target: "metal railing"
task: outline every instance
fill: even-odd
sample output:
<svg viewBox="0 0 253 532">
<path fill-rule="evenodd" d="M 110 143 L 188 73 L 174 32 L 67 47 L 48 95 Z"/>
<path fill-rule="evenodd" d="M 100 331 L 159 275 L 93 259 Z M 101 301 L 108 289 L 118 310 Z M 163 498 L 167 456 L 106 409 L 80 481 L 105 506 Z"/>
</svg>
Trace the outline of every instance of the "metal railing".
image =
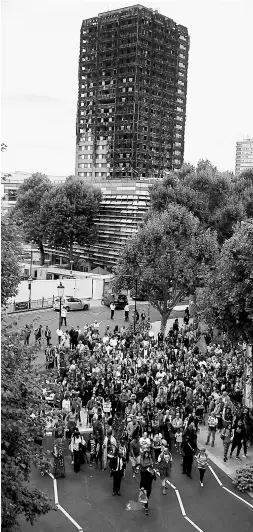
<svg viewBox="0 0 253 532">
<path fill-rule="evenodd" d="M 33 300 L 32 299 L 31 304 L 29 308 L 29 301 L 25 301 L 19 302 L 14 301 L 8 305 L 7 306 L 5 310 L 7 314 L 8 314 L 16 312 L 22 312 L 30 310 L 35 310 L 52 307 L 54 302 L 54 296 L 50 298 L 46 298 L 42 297 L 41 299 Z"/>
</svg>

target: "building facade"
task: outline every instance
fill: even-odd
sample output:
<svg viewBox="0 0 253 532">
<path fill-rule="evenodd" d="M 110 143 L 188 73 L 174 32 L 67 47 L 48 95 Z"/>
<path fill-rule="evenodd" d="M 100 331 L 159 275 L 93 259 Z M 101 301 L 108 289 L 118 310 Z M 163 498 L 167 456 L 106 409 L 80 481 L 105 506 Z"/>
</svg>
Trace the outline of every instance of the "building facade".
<svg viewBox="0 0 253 532">
<path fill-rule="evenodd" d="M 248 139 L 243 140 L 236 143 L 236 158 L 235 175 L 237 176 L 244 171 L 249 169 L 253 169 L 253 139 Z"/>
<path fill-rule="evenodd" d="M 1 172 L 1 204 L 2 212 L 7 212 L 15 205 L 17 197 L 18 190 L 24 181 L 32 176 L 32 173 L 16 171 L 14 172 Z M 48 175 L 47 177 L 49 178 L 52 184 L 59 184 L 64 182 L 67 176 L 56 176 Z"/>
<path fill-rule="evenodd" d="M 93 246 L 87 247 L 74 246 L 74 252 L 82 259 L 84 271 L 89 271 L 98 266 L 104 268 L 110 272 L 116 263 L 121 250 L 128 237 L 132 236 L 137 230 L 138 226 L 149 207 L 150 203 L 149 187 L 156 181 L 151 179 L 144 181 L 133 181 L 113 180 L 99 184 L 103 195 L 98 216 L 95 221 L 97 228 L 97 239 Z M 55 250 L 46 244 L 45 249 L 47 255 L 46 257 L 51 264 L 63 264 L 66 260 L 66 253 L 62 250 Z"/>
<path fill-rule="evenodd" d="M 184 154 L 184 144 L 189 44 L 188 28 L 177 24 L 171 19 L 140 5 L 130 7 L 102 13 L 95 18 L 84 20 L 81 28 L 79 66 L 79 87 L 76 126 L 76 176 L 88 181 L 99 182 L 113 179 L 120 180 L 162 177 L 164 170 L 178 169 L 182 166 Z"/>
</svg>

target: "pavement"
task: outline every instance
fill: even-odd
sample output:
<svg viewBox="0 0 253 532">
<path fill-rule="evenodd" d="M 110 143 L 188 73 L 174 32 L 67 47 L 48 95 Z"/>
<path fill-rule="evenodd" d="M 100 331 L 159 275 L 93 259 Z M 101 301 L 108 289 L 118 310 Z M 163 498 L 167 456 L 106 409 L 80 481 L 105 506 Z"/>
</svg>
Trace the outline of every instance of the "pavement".
<svg viewBox="0 0 253 532">
<path fill-rule="evenodd" d="M 206 440 L 207 436 L 207 423 L 205 426 L 201 425 L 200 428 L 200 432 L 198 435 L 198 445 L 206 448 L 209 459 L 217 466 L 233 481 L 236 475 L 236 471 L 241 468 L 247 463 L 253 463 L 253 446 L 248 447 L 247 458 L 243 458 L 243 448 L 240 455 L 241 460 L 237 461 L 235 457 L 235 452 L 233 453 L 233 457 L 226 462 L 223 461 L 224 453 L 223 442 L 220 437 L 220 432 L 217 432 L 216 435 L 214 447 L 211 447 L 210 442 L 209 445 L 205 445 Z M 248 492 L 248 494 L 253 500 L 253 493 Z"/>
</svg>

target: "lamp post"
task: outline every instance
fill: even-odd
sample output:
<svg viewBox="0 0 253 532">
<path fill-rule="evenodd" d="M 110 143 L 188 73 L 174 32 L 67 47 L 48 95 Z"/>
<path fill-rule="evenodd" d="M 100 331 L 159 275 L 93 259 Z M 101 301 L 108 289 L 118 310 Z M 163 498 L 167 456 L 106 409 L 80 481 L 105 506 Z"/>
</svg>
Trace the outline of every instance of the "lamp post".
<svg viewBox="0 0 253 532">
<path fill-rule="evenodd" d="M 75 261 L 71 260 L 70 261 L 70 274 L 72 275 L 73 262 Z"/>
<path fill-rule="evenodd" d="M 31 309 L 31 284 L 33 281 L 32 276 L 31 278 L 31 274 L 28 278 L 28 282 L 29 296 L 29 309 Z"/>
<path fill-rule="evenodd" d="M 138 281 L 136 277 L 135 282 L 135 303 L 134 320 L 134 335 L 136 331 L 136 320 L 137 304 L 137 293 Z"/>
<path fill-rule="evenodd" d="M 61 280 L 60 283 L 58 287 L 57 286 L 59 301 L 60 299 L 59 314 L 59 329 L 61 329 L 61 311 L 62 303 L 62 299 L 64 295 L 64 291 L 65 287 L 63 286 Z"/>
</svg>

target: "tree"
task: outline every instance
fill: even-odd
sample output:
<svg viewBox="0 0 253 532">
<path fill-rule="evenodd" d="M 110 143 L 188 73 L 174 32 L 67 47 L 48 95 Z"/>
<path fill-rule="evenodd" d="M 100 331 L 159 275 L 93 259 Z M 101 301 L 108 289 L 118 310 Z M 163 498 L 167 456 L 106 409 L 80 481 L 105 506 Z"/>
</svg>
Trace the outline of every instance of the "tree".
<svg viewBox="0 0 253 532">
<path fill-rule="evenodd" d="M 21 271 L 19 263 L 19 259 L 21 252 L 20 234 L 11 216 L 5 214 L 1 219 L 1 304 L 3 308 L 7 304 L 8 299 L 16 295 L 18 290 L 18 286 L 21 280 Z"/>
<path fill-rule="evenodd" d="M 228 238 L 232 235 L 235 223 L 247 217 L 246 206 L 246 198 L 244 202 L 242 195 L 236 191 L 234 182 L 231 176 L 226 173 L 219 173 L 215 167 L 208 161 L 199 161 L 196 169 L 188 165 L 184 165 L 180 171 L 176 173 L 170 173 L 162 180 L 156 183 L 150 189 L 151 209 L 157 212 L 162 212 L 172 203 L 184 206 L 198 218 L 204 230 L 208 228 L 217 231 L 217 235 L 220 245 Z"/>
<path fill-rule="evenodd" d="M 47 457 L 43 455 L 42 448 L 35 443 L 37 437 L 45 432 L 46 418 L 42 406 L 42 375 L 34 368 L 34 348 L 24 347 L 22 343 L 22 335 L 3 325 L 2 329 L 1 370 L 1 413 L 2 417 L 1 434 L 1 453 L 2 463 L 1 476 L 2 486 L 1 490 L 2 532 L 11 532 L 18 529 L 18 519 L 21 514 L 33 524 L 36 517 L 46 513 L 53 507 L 51 502 L 44 492 L 30 486 L 29 481 L 32 464 L 36 463 L 39 467 L 43 462 L 48 463 Z"/>
<path fill-rule="evenodd" d="M 56 248 L 63 248 L 68 252 L 69 261 L 73 261 L 73 256 L 74 244 L 84 245 L 93 242 L 96 236 L 96 228 L 94 222 L 96 216 L 98 212 L 102 197 L 101 190 L 76 178 L 71 175 L 64 183 L 53 188 L 44 195 L 41 210 L 43 221 L 46 227 L 45 236 L 50 244 Z"/>
<path fill-rule="evenodd" d="M 249 365 L 249 375 L 252 379 L 253 361 L 252 353 L 253 335 L 253 219 L 251 218 L 245 222 L 237 223 L 233 236 L 223 244 L 220 254 L 213 270 L 206 275 L 204 288 L 198 292 L 197 306 L 200 318 L 205 320 L 208 324 L 213 325 L 227 334 L 229 339 L 232 343 L 245 342 L 247 346 L 245 362 Z"/>
<path fill-rule="evenodd" d="M 149 213 L 135 236 L 128 240 L 119 259 L 115 272 L 114 284 L 116 289 L 133 288 L 135 278 L 145 287 L 149 300 L 161 314 L 161 330 L 165 330 L 167 321 L 174 306 L 194 289 L 201 281 L 206 269 L 212 265 L 215 259 L 217 251 L 217 243 L 216 234 L 209 231 L 202 231 L 198 220 L 184 207 L 172 204 L 162 213 Z"/>
<path fill-rule="evenodd" d="M 33 240 L 39 246 L 42 266 L 44 263 L 44 257 L 45 257 L 43 241 L 45 235 L 46 221 L 41 215 L 41 205 L 44 194 L 52 188 L 52 184 L 46 175 L 40 173 L 36 173 L 25 180 L 18 190 L 17 199 L 14 209 L 14 213 L 17 223 L 22 227 L 25 237 L 28 242 Z"/>
<path fill-rule="evenodd" d="M 210 323 L 227 332 L 232 341 L 236 342 L 241 341 L 248 343 L 253 343 L 253 218 L 245 222 L 238 223 L 232 237 L 223 244 L 220 254 L 213 270 L 209 272 L 205 280 L 205 286 L 200 293 L 199 297 L 200 313 L 203 318 Z"/>
</svg>

